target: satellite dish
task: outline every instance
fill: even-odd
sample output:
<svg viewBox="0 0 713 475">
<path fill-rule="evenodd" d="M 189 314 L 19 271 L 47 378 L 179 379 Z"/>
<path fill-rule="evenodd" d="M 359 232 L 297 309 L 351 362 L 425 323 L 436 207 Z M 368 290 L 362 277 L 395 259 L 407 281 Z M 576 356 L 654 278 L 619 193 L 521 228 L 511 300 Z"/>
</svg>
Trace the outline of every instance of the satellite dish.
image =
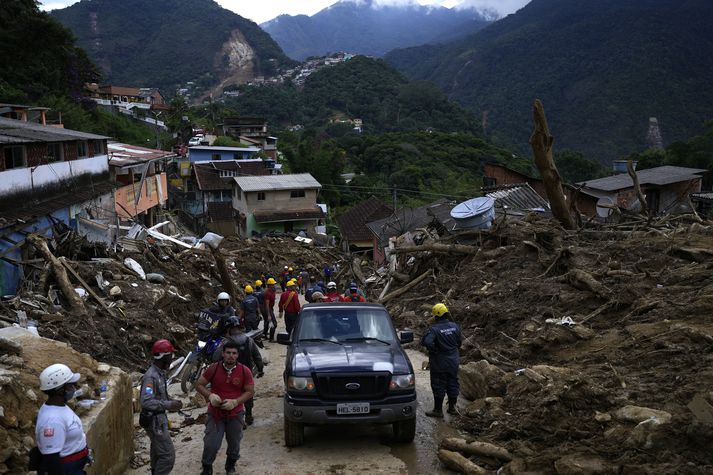
<svg viewBox="0 0 713 475">
<path fill-rule="evenodd" d="M 610 216 L 613 212 L 613 208 L 615 205 L 614 199 L 607 197 L 602 197 L 597 201 L 596 210 L 598 216 L 602 218 L 606 218 Z"/>
</svg>

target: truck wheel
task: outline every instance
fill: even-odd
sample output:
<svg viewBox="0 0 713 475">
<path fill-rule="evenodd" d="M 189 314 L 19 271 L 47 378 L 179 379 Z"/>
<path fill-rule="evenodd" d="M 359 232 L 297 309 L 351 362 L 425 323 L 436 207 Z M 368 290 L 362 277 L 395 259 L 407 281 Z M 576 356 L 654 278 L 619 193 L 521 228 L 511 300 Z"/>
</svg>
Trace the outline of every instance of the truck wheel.
<svg viewBox="0 0 713 475">
<path fill-rule="evenodd" d="M 416 418 L 411 418 L 411 419 L 395 422 L 393 424 L 393 431 L 394 437 L 396 442 L 408 443 L 413 441 L 415 437 L 416 429 Z"/>
<path fill-rule="evenodd" d="M 284 421 L 284 431 L 285 445 L 288 447 L 296 447 L 302 445 L 304 441 L 304 424 L 297 422 L 289 421 L 285 416 Z"/>
<path fill-rule="evenodd" d="M 185 365 L 181 377 L 181 388 L 184 394 L 188 394 L 194 389 L 195 383 L 199 376 L 200 365 L 196 362 L 192 362 Z"/>
</svg>

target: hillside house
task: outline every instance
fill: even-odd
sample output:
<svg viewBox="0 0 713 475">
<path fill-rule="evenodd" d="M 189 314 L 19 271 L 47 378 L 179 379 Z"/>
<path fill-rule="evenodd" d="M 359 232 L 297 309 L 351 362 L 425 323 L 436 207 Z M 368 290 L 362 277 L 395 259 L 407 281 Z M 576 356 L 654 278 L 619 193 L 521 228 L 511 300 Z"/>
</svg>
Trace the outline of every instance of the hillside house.
<svg viewBox="0 0 713 475">
<path fill-rule="evenodd" d="M 323 224 L 325 213 L 317 203 L 317 197 L 322 185 L 308 173 L 300 174 L 234 177 L 233 206 L 237 218 L 236 233 L 244 237 L 270 232 L 297 232 L 303 230 L 307 232 L 314 232 L 316 227 Z"/>
<path fill-rule="evenodd" d="M 99 106 L 109 110 L 127 115 L 160 128 L 165 128 L 165 123 L 159 119 L 160 113 L 170 110 L 170 106 L 165 101 L 159 90 L 155 88 L 141 88 L 107 85 L 100 85 L 94 83 L 85 85 L 85 90 L 88 98 L 96 102 Z"/>
<path fill-rule="evenodd" d="M 230 160 L 247 160 L 255 158 L 260 151 L 259 147 L 232 147 L 210 146 L 191 146 L 189 150 L 188 158 L 191 163 L 211 161 Z"/>
<path fill-rule="evenodd" d="M 225 118 L 222 124 L 223 134 L 257 147 L 268 157 L 277 161 L 277 138 L 268 134 L 268 124 L 266 118 L 254 117 L 234 117 L 232 118 Z"/>
<path fill-rule="evenodd" d="M 535 178 L 512 169 L 500 164 L 494 163 L 487 163 L 483 165 L 483 188 L 489 188 L 504 185 L 517 185 L 526 183 L 545 200 L 549 200 L 548 199 L 544 185 L 540 178 Z"/>
<path fill-rule="evenodd" d="M 353 252 L 357 251 L 372 250 L 374 245 L 374 237 L 367 224 L 368 223 L 389 217 L 395 211 L 391 207 L 383 203 L 372 195 L 370 198 L 356 205 L 337 217 L 337 220 L 342 239 L 342 247 L 347 252 Z"/>
<path fill-rule="evenodd" d="M 385 260 L 385 250 L 389 245 L 389 240 L 427 226 L 433 221 L 433 217 L 427 213 L 428 206 L 413 208 L 400 208 L 387 217 L 366 224 L 373 236 L 373 250 L 372 257 L 375 263 L 382 264 Z"/>
<path fill-rule="evenodd" d="M 61 123 L 55 124 L 49 124 L 45 113 L 51 109 L 44 107 L 40 107 L 25 105 L 2 103 L 0 103 L 0 117 L 17 120 L 36 123 L 43 125 L 53 125 L 57 127 L 63 127 Z"/>
<path fill-rule="evenodd" d="M 113 177 L 118 186 L 115 193 L 116 212 L 120 219 L 125 222 L 134 221 L 150 227 L 156 224 L 156 213 L 166 202 L 168 198 L 168 193 L 166 167 L 168 162 L 176 157 L 175 153 L 119 143 L 108 143 L 109 163 Z"/>
<path fill-rule="evenodd" d="M 114 187 L 110 179 L 107 150 L 107 137 L 8 118 L 0 117 L 0 289 L 3 294 L 14 294 L 22 278 L 28 249 L 25 240 L 27 234 L 33 232 L 51 236 L 58 230 L 73 229 L 85 235 L 91 240 L 108 241 L 112 238 L 106 225 L 116 222 L 114 207 Z"/>
</svg>

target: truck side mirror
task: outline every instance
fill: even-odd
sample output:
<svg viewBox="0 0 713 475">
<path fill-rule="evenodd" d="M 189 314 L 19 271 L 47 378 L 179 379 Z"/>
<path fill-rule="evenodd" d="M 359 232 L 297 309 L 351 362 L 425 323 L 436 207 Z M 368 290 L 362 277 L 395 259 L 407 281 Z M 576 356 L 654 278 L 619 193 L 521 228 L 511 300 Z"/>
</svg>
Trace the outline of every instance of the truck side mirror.
<svg viewBox="0 0 713 475">
<path fill-rule="evenodd" d="M 286 332 L 281 332 L 277 334 L 277 342 L 278 344 L 287 345 L 291 344 L 291 341 L 290 334 Z"/>
<path fill-rule="evenodd" d="M 414 335 L 413 331 L 409 330 L 402 330 L 399 335 L 400 343 L 404 344 L 406 343 L 410 343 L 414 341 Z"/>
</svg>

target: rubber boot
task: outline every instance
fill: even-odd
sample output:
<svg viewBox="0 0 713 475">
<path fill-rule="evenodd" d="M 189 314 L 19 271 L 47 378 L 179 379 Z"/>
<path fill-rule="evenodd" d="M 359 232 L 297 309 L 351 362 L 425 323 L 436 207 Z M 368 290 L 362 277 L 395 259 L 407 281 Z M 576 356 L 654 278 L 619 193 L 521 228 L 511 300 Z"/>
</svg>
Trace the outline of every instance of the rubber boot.
<svg viewBox="0 0 713 475">
<path fill-rule="evenodd" d="M 427 411 L 426 410 L 425 415 L 429 417 L 439 418 L 443 418 L 444 417 L 442 409 L 443 401 L 443 397 L 440 398 L 434 398 L 434 409 L 431 411 Z"/>
<path fill-rule="evenodd" d="M 226 475 L 237 475 L 236 466 L 237 459 L 227 458 L 225 467 L 226 473 Z"/>
<path fill-rule="evenodd" d="M 213 472 L 212 465 L 202 465 L 202 470 L 200 474 L 201 475 L 213 475 Z"/>
<path fill-rule="evenodd" d="M 270 328 L 269 333 L 269 339 L 271 342 L 274 341 L 275 334 L 276 330 L 276 326 L 275 328 L 274 326 Z"/>
<path fill-rule="evenodd" d="M 454 399 L 449 398 L 448 401 L 448 406 L 447 413 L 453 415 L 457 414 L 456 403 L 457 405 L 457 398 L 452 398 Z"/>
<path fill-rule="evenodd" d="M 254 421 L 253 414 L 252 416 L 252 411 L 248 411 L 250 412 L 246 412 L 245 421 L 247 425 L 252 425 Z"/>
</svg>

